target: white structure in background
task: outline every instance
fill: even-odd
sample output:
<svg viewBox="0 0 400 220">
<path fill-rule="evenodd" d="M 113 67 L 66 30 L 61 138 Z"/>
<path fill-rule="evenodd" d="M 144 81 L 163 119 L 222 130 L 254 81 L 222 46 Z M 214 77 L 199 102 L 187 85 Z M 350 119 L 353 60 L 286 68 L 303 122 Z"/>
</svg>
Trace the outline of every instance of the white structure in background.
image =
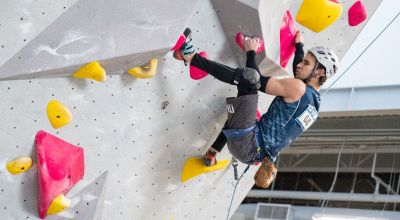
<svg viewBox="0 0 400 220">
<path fill-rule="evenodd" d="M 344 70 L 351 65 L 360 54 L 389 23 L 400 12 L 400 2 L 395 0 L 388 0 L 382 2 L 380 6 L 376 11 L 341 62 L 341 66 L 338 73 L 321 89 L 322 94 L 326 92 L 325 88 L 331 87 L 329 91 L 323 95 L 324 101 L 321 106 L 321 111 L 326 112 L 337 112 L 332 114 L 339 115 L 339 111 L 343 114 L 364 114 L 360 111 L 371 111 L 378 115 L 394 111 L 400 109 L 400 102 L 395 101 L 400 90 L 400 77 L 397 68 L 397 57 L 400 50 L 400 46 L 397 42 L 400 35 L 400 20 L 398 17 L 382 34 L 347 72 L 342 78 L 341 76 Z M 330 85 L 339 78 L 341 77 L 334 85 Z"/>
<path fill-rule="evenodd" d="M 331 208 L 309 207 L 278 204 L 262 203 L 258 203 L 257 205 L 251 204 L 243 204 L 238 208 L 236 213 L 232 216 L 231 220 L 395 220 L 399 219 L 399 212 L 364 210 L 358 209 L 336 208 Z"/>
</svg>

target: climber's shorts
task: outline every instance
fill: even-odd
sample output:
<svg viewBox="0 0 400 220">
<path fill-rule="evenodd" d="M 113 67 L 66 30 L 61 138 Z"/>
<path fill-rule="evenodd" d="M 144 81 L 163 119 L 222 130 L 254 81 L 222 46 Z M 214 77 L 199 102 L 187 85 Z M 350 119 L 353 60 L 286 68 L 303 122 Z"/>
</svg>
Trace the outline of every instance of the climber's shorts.
<svg viewBox="0 0 400 220">
<path fill-rule="evenodd" d="M 227 104 L 228 118 L 224 129 L 244 128 L 248 128 L 255 125 L 257 119 L 256 114 L 258 102 L 258 94 L 252 94 L 250 95 L 245 95 L 238 97 L 232 97 L 226 99 Z M 252 131 L 239 138 L 231 139 L 227 138 L 227 143 L 230 153 L 240 161 L 244 163 L 251 161 L 255 157 L 257 153 L 256 149 L 257 145 L 256 139 L 254 131 Z"/>
</svg>

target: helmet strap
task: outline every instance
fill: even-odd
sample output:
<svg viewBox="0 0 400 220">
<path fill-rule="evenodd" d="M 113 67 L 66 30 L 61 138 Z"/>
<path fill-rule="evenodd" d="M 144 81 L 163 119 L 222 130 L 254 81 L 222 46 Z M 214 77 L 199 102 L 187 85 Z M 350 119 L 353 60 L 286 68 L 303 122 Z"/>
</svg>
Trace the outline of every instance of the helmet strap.
<svg viewBox="0 0 400 220">
<path fill-rule="evenodd" d="M 319 64 L 319 62 L 317 61 L 315 66 L 311 72 L 310 73 L 308 77 L 302 80 L 306 85 L 310 80 L 312 78 L 315 76 L 315 71 L 316 71 Z"/>
</svg>

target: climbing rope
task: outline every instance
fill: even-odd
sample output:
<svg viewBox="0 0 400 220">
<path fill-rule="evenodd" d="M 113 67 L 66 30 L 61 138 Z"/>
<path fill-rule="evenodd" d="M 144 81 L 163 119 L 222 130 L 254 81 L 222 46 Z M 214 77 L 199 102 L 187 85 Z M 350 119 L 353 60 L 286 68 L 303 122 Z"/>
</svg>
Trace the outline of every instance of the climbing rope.
<svg viewBox="0 0 400 220">
<path fill-rule="evenodd" d="M 338 80 L 346 74 L 347 72 L 359 59 L 369 48 L 381 35 L 384 31 L 385 32 L 388 27 L 396 20 L 400 13 L 400 10 L 397 14 L 385 27 L 368 45 L 359 55 L 343 72 L 333 83 L 329 85 L 329 86 L 324 92 L 321 96 L 324 96 Z"/>
<path fill-rule="evenodd" d="M 334 186 L 335 186 L 339 170 L 339 166 L 344 145 L 345 145 L 346 140 L 345 139 L 342 143 L 340 151 L 338 155 L 336 169 L 335 176 L 329 191 L 327 192 L 325 197 L 324 197 L 321 205 L 321 209 L 325 209 L 327 207 L 328 203 L 326 200 L 326 196 L 333 191 Z"/>
<path fill-rule="evenodd" d="M 247 165 L 247 166 L 239 178 L 238 178 L 236 183 L 234 189 L 231 200 L 230 205 L 228 209 L 228 211 L 227 215 L 226 220 L 229 220 L 229 216 L 233 201 L 237 187 L 239 182 L 243 176 L 248 170 L 250 168 L 250 164 Z"/>
</svg>

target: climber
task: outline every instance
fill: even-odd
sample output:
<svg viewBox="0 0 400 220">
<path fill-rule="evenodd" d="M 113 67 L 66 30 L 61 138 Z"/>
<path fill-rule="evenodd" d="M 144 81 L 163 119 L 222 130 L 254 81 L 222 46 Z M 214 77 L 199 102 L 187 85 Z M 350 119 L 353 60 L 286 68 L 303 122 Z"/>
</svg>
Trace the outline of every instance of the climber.
<svg viewBox="0 0 400 220">
<path fill-rule="evenodd" d="M 295 57 L 293 63 L 294 78 L 279 79 L 262 76 L 255 62 L 256 51 L 259 46 L 259 37 L 246 37 L 244 43 L 247 59 L 245 68 L 232 68 L 199 56 L 195 51 L 190 38 L 174 53 L 181 53 L 173 56 L 194 66 L 207 72 L 219 80 L 237 87 L 238 91 L 237 97 L 226 98 L 228 114 L 228 119 L 223 129 L 204 157 L 205 165 L 211 166 L 217 163 L 216 154 L 221 151 L 226 143 L 231 154 L 241 162 L 251 164 L 258 162 L 263 162 L 255 176 L 255 184 L 266 189 L 276 177 L 277 169 L 273 164 L 282 149 L 289 146 L 296 138 L 313 124 L 318 116 L 320 101 L 320 96 L 317 91 L 326 80 L 336 73 L 338 66 L 338 59 L 332 50 L 324 47 L 312 47 L 304 57 L 302 34 L 298 32 L 295 38 L 296 48 Z M 258 101 L 258 90 L 265 93 L 276 96 L 265 114 L 261 117 L 260 121 L 255 120 Z"/>
</svg>

